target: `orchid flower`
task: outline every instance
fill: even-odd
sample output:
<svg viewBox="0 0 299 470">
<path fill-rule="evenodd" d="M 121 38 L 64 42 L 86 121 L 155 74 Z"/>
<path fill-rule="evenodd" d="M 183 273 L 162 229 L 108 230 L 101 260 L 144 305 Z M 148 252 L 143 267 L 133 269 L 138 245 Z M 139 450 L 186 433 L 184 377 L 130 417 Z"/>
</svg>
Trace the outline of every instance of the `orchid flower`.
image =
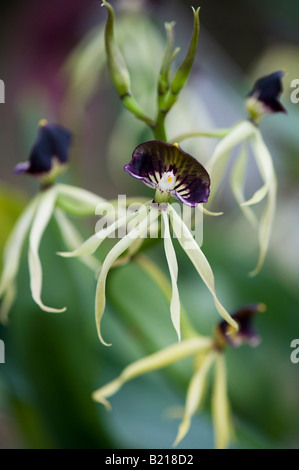
<svg viewBox="0 0 299 470">
<path fill-rule="evenodd" d="M 151 141 L 140 144 L 134 151 L 131 162 L 124 167 L 129 174 L 156 190 L 153 201 L 141 206 L 136 212 L 127 212 L 127 215 L 117 220 L 109 226 L 102 229 L 83 243 L 83 245 L 72 252 L 59 254 L 66 257 L 90 255 L 96 251 L 104 239 L 116 231 L 115 230 L 128 224 L 126 235 L 121 238 L 111 250 L 104 261 L 99 276 L 96 290 L 95 313 L 99 337 L 102 343 L 108 345 L 103 339 L 100 326 L 105 307 L 105 289 L 107 276 L 110 269 L 121 255 L 141 238 L 146 237 L 154 223 L 161 215 L 164 231 L 164 247 L 172 284 L 172 297 L 170 306 L 171 318 L 179 340 L 181 339 L 180 328 L 180 302 L 177 284 L 178 268 L 175 252 L 170 234 L 170 221 L 175 235 L 184 250 L 213 296 L 216 307 L 219 313 L 233 328 L 238 329 L 237 323 L 230 316 L 217 297 L 212 269 L 184 220 L 180 217 L 168 201 L 171 196 L 191 207 L 195 207 L 208 200 L 209 194 L 210 179 L 208 173 L 198 161 L 184 151 L 176 144 L 172 145 L 161 141 Z"/>
<path fill-rule="evenodd" d="M 275 172 L 271 156 L 258 127 L 259 120 L 265 115 L 277 112 L 285 112 L 284 108 L 279 101 L 279 96 L 282 90 L 281 79 L 284 73 L 280 70 L 258 80 L 246 100 L 246 106 L 251 120 L 240 122 L 228 131 L 215 148 L 214 152 L 206 167 L 210 174 L 212 183 L 211 188 L 214 195 L 223 176 L 230 155 L 233 148 L 241 144 L 241 149 L 231 173 L 231 189 L 244 214 L 254 228 L 258 230 L 259 246 L 259 255 L 257 263 L 250 275 L 256 275 L 262 267 L 268 249 L 275 213 L 277 185 Z M 264 184 L 246 201 L 244 194 L 244 185 L 247 161 L 249 156 L 249 145 L 251 145 L 256 162 Z M 265 209 L 259 222 L 251 207 L 260 202 L 267 197 Z"/>
<path fill-rule="evenodd" d="M 232 331 L 231 326 L 223 321 L 217 326 L 213 337 L 197 336 L 167 347 L 155 353 L 134 362 L 125 368 L 118 377 L 94 392 L 93 399 L 105 406 L 107 410 L 112 410 L 108 399 L 120 390 L 125 383 L 142 375 L 168 366 L 188 357 L 194 357 L 194 367 L 193 374 L 188 387 L 185 407 L 182 420 L 179 426 L 176 438 L 173 445 L 178 445 L 188 432 L 190 428 L 192 418 L 202 404 L 208 379 L 208 374 L 214 364 L 214 379 L 211 402 L 215 436 L 215 447 L 220 448 L 225 448 L 229 445 L 233 432 L 232 420 L 227 391 L 227 376 L 224 350 L 227 345 L 235 348 L 247 343 L 253 346 L 258 346 L 259 338 L 251 325 L 252 319 L 255 314 L 265 310 L 264 304 L 252 304 L 241 308 L 231 316 L 238 325 L 239 329 Z"/>
<path fill-rule="evenodd" d="M 16 223 L 4 249 L 3 269 L 0 282 L 0 298 L 2 298 L 1 313 L 1 320 L 5 322 L 16 295 L 16 279 L 21 258 L 22 250 L 28 234 L 29 236 L 28 259 L 30 279 L 30 285 L 33 299 L 41 309 L 51 312 L 63 312 L 65 308 L 56 308 L 45 305 L 41 298 L 43 273 L 39 255 L 39 249 L 42 237 L 52 217 L 55 218 L 67 248 L 72 249 L 83 241 L 81 236 L 71 221 L 66 217 L 65 212 L 69 212 L 78 215 L 94 215 L 95 207 L 106 202 L 103 199 L 85 190 L 64 184 L 53 185 L 54 179 L 66 169 L 71 138 L 71 133 L 63 127 L 42 120 L 40 122 L 37 139 L 32 148 L 28 161 L 17 165 L 14 173 L 27 173 L 37 178 L 42 184 L 42 189 L 30 202 Z M 99 268 L 99 262 L 93 258 L 88 259 L 82 258 L 80 260 L 94 270 Z"/>
</svg>

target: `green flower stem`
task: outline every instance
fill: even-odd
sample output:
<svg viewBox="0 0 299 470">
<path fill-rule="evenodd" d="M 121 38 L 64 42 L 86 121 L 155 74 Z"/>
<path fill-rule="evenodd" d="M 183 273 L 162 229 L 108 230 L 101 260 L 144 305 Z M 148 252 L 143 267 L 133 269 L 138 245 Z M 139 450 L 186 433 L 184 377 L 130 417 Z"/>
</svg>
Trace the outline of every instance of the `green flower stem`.
<svg viewBox="0 0 299 470">
<path fill-rule="evenodd" d="M 172 289 L 170 283 L 161 269 L 152 261 L 148 257 L 143 254 L 139 254 L 134 257 L 134 261 L 149 275 L 154 282 L 158 285 L 168 302 L 170 302 L 172 297 Z M 182 336 L 185 340 L 199 335 L 191 323 L 189 318 L 181 302 L 181 311 L 180 316 Z"/>
<path fill-rule="evenodd" d="M 178 143 L 184 140 L 191 138 L 201 137 L 216 138 L 222 138 L 226 136 L 231 130 L 233 128 L 228 128 L 224 129 L 220 129 L 208 131 L 196 131 L 182 134 L 170 140 L 169 143 L 174 144 L 174 143 Z"/>
<path fill-rule="evenodd" d="M 164 111 L 159 110 L 154 128 L 153 129 L 154 136 L 156 140 L 161 140 L 159 141 L 167 142 L 167 140 L 165 128 L 165 123 L 166 113 L 162 112 Z"/>
<path fill-rule="evenodd" d="M 142 109 L 132 95 L 128 93 L 129 94 L 123 95 L 120 96 L 120 97 L 124 106 L 133 114 L 140 120 L 144 122 L 152 129 L 154 129 L 156 125 L 155 121 L 154 121 L 144 113 Z"/>
</svg>

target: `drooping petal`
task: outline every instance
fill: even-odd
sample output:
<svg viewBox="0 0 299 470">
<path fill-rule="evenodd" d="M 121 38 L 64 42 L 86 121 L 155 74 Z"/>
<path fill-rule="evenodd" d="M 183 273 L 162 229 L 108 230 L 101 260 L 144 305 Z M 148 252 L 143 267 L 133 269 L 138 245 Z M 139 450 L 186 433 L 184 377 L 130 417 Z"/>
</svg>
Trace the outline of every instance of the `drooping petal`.
<svg viewBox="0 0 299 470">
<path fill-rule="evenodd" d="M 189 356 L 193 355 L 202 350 L 212 346 L 211 338 L 201 337 L 197 337 L 191 339 L 185 340 L 180 343 L 177 343 L 161 350 L 151 355 L 141 359 L 131 364 L 124 369 L 117 379 L 110 382 L 93 393 L 93 399 L 98 402 L 102 403 L 107 409 L 111 408 L 107 398 L 115 394 L 126 382 L 146 373 L 165 367 Z"/>
<path fill-rule="evenodd" d="M 52 187 L 40 195 L 39 203 L 32 225 L 29 237 L 29 250 L 28 255 L 31 291 L 34 301 L 39 305 L 42 310 L 55 313 L 61 312 L 66 310 L 66 308 L 58 309 L 44 305 L 41 299 L 42 283 L 42 268 L 39 257 L 39 252 L 38 254 L 41 239 L 45 229 L 53 213 L 57 192 L 55 187 Z"/>
<path fill-rule="evenodd" d="M 267 194 L 269 189 L 268 184 L 265 184 L 257 190 L 249 200 L 245 201 L 241 204 L 241 206 L 246 207 L 256 204 L 260 202 L 265 198 Z"/>
<path fill-rule="evenodd" d="M 235 126 L 217 145 L 215 148 L 211 158 L 206 165 L 207 171 L 209 172 L 211 180 L 211 194 L 214 196 L 225 173 L 226 166 L 230 155 L 233 148 L 250 137 L 254 133 L 255 127 L 253 124 L 248 121 L 242 121 Z M 210 199 L 211 202 L 211 196 Z"/>
<path fill-rule="evenodd" d="M 54 159 L 62 165 L 67 164 L 69 149 L 71 142 L 71 133 L 66 129 L 60 125 L 48 123 L 46 120 L 41 120 L 39 126 L 38 135 L 30 153 L 29 161 L 24 163 L 18 164 L 15 169 L 15 173 L 19 173 L 26 172 L 38 177 L 50 172 L 53 166 L 53 161 Z"/>
<path fill-rule="evenodd" d="M 194 206 L 201 202 L 207 202 L 209 195 L 210 178 L 204 167 L 194 158 L 185 152 L 176 144 L 170 144 L 160 141 L 150 141 L 141 144 L 134 150 L 131 162 L 123 168 L 127 171 L 135 178 L 142 180 L 145 184 L 175 197 L 187 205 Z"/>
<path fill-rule="evenodd" d="M 180 325 L 180 309 L 181 311 L 179 293 L 177 284 L 178 270 L 178 266 L 175 252 L 170 235 L 168 215 L 165 211 L 161 211 L 162 216 L 164 224 L 164 233 L 163 235 L 165 252 L 170 274 L 172 287 L 172 294 L 170 307 L 171 315 L 172 322 L 177 333 L 178 338 L 179 342 L 181 340 Z"/>
<path fill-rule="evenodd" d="M 111 234 L 113 234 L 116 230 L 124 225 L 133 219 L 138 214 L 134 213 L 135 214 L 128 214 L 112 223 L 108 226 L 97 232 L 89 238 L 82 243 L 83 244 L 71 252 L 58 252 L 59 255 L 67 258 L 72 257 L 92 255 L 99 247 L 104 240 Z"/>
<path fill-rule="evenodd" d="M 84 189 L 69 185 L 61 184 L 57 184 L 57 201 L 56 205 L 64 210 L 73 214 L 82 216 L 85 215 L 95 215 L 97 206 L 101 207 L 104 203 L 105 209 L 109 209 L 109 207 L 106 200 Z"/>
<path fill-rule="evenodd" d="M 232 428 L 232 424 L 230 412 L 230 408 L 227 393 L 227 383 L 225 359 L 223 354 L 218 353 L 216 358 L 214 383 L 212 397 L 212 411 L 215 433 L 215 447 L 218 449 L 226 449 L 233 433 Z"/>
<path fill-rule="evenodd" d="M 234 195 L 242 211 L 247 219 L 252 225 L 253 227 L 257 227 L 257 219 L 253 211 L 250 207 L 247 207 L 248 203 L 248 200 L 245 204 L 244 189 L 244 183 L 245 179 L 246 167 L 248 156 L 248 149 L 247 143 L 243 145 L 239 155 L 238 156 L 231 173 L 231 188 Z"/>
<path fill-rule="evenodd" d="M 259 258 L 256 267 L 250 274 L 253 276 L 259 272 L 263 264 L 268 249 L 276 208 L 276 200 L 277 186 L 276 177 L 270 153 L 264 142 L 260 132 L 258 128 L 256 128 L 254 136 L 252 138 L 252 146 L 257 163 L 260 169 L 261 175 L 265 183 L 268 187 L 267 200 L 266 206 L 259 225 L 259 245 L 260 249 Z"/>
<path fill-rule="evenodd" d="M 195 210 L 198 210 L 202 212 L 203 214 L 211 216 L 218 216 L 223 215 L 223 212 L 213 212 L 206 209 L 203 205 L 204 204 L 198 204 Z"/>
<path fill-rule="evenodd" d="M 184 250 L 213 296 L 215 305 L 220 314 L 234 329 L 238 330 L 238 325 L 236 321 L 232 319 L 227 311 L 218 299 L 215 288 L 214 276 L 211 268 L 206 258 L 187 227 L 173 208 L 168 204 L 168 211 L 171 216 L 171 222 L 176 236 L 180 244 Z"/>
<path fill-rule="evenodd" d="M 65 244 L 68 249 L 73 249 L 79 245 L 83 244 L 83 239 L 81 235 L 71 221 L 65 216 L 64 212 L 59 209 L 55 209 L 54 215 L 56 219 L 60 232 Z M 98 270 L 100 266 L 100 262 L 96 258 L 92 257 L 80 257 L 79 260 L 88 267 L 94 271 Z"/>
<path fill-rule="evenodd" d="M 14 300 L 15 286 L 15 278 L 17 274 L 21 256 L 22 248 L 35 212 L 39 201 L 39 194 L 31 202 L 24 211 L 16 223 L 11 234 L 8 239 L 4 250 L 3 269 L 0 285 L 0 297 L 4 296 L 9 291 L 8 296 L 3 300 L 4 304 L 1 309 L 1 321 L 5 321 L 8 312 Z"/>
<path fill-rule="evenodd" d="M 102 317 L 104 312 L 106 300 L 105 291 L 107 275 L 110 269 L 119 256 L 137 239 L 144 236 L 147 230 L 149 223 L 147 210 L 142 206 L 138 213 L 134 219 L 134 222 L 138 222 L 139 225 L 134 228 L 113 247 L 107 255 L 103 263 L 97 284 L 96 291 L 95 308 L 96 322 L 99 338 L 104 345 L 110 345 L 104 341 L 102 337 L 100 325 Z M 158 210 L 154 209 L 154 217 L 150 220 L 153 222 L 155 218 L 158 218 L 159 214 Z"/>
<path fill-rule="evenodd" d="M 191 420 L 193 416 L 197 410 L 203 394 L 206 382 L 207 374 L 215 359 L 216 355 L 214 352 L 209 352 L 203 360 L 203 361 L 195 372 L 191 380 L 188 388 L 186 402 L 183 419 L 179 427 L 177 435 L 173 446 L 177 446 L 185 436 L 189 430 L 191 424 Z"/>
</svg>

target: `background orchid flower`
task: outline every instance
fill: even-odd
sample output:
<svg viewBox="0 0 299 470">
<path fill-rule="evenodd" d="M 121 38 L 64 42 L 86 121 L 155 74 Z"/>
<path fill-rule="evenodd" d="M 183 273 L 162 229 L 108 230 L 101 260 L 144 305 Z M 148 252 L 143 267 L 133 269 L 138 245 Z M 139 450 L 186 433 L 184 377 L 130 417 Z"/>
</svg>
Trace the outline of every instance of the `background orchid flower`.
<svg viewBox="0 0 299 470">
<path fill-rule="evenodd" d="M 238 324 L 240 330 L 233 332 L 229 323 L 223 321 L 217 326 L 213 337 L 196 336 L 165 348 L 155 353 L 134 362 L 125 368 L 118 377 L 94 392 L 93 399 L 105 406 L 107 410 L 111 410 L 111 405 L 107 399 L 116 394 L 125 383 L 144 374 L 166 367 L 190 356 L 194 357 L 194 367 L 192 377 L 188 387 L 183 417 L 178 429 L 177 435 L 173 445 L 178 445 L 188 432 L 190 428 L 192 418 L 202 405 L 209 377 L 209 372 L 214 365 L 214 378 L 211 402 L 215 436 L 215 448 L 226 448 L 234 434 L 227 390 L 227 375 L 225 358 L 223 353 L 226 346 L 238 347 L 243 344 L 248 343 L 252 346 L 257 346 L 259 343 L 257 334 L 253 329 L 251 324 L 253 316 L 265 309 L 264 304 L 251 304 L 240 309 L 231 316 Z"/>
<path fill-rule="evenodd" d="M 58 175 L 66 170 L 67 166 L 69 150 L 72 137 L 70 131 L 57 124 L 49 123 L 43 118 L 39 123 L 38 135 L 30 153 L 29 160 L 16 166 L 14 171 L 16 174 L 21 173 L 27 173 L 39 179 L 43 184 L 48 185 L 54 181 Z"/>
<path fill-rule="evenodd" d="M 261 118 L 262 117 L 267 114 L 272 114 L 278 112 L 282 112 L 286 113 L 284 106 L 280 103 L 279 98 L 283 90 L 282 87 L 282 79 L 285 73 L 282 71 L 276 71 L 257 80 L 254 85 L 246 100 L 246 108 L 253 122 L 258 123 Z"/>
<path fill-rule="evenodd" d="M 167 201 L 173 196 L 188 205 L 194 207 L 208 199 L 210 182 L 209 175 L 202 165 L 194 158 L 179 148 L 177 144 L 172 145 L 161 141 L 149 141 L 137 146 L 133 153 L 131 162 L 124 167 L 129 174 L 155 189 L 155 195 L 153 201 L 141 206 L 135 213 L 129 213 L 109 226 L 101 230 L 84 242 L 82 246 L 69 253 L 61 253 L 62 256 L 69 257 L 93 254 L 99 247 L 104 239 L 121 226 L 128 224 L 129 222 L 134 224 L 133 230 L 128 227 L 127 234 L 111 249 L 103 263 L 99 276 L 96 290 L 95 313 L 99 337 L 102 343 L 108 345 L 103 339 L 100 326 L 106 303 L 105 293 L 106 279 L 110 269 L 121 255 L 140 238 L 147 236 L 148 231 L 154 222 L 162 215 L 164 234 L 164 247 L 172 284 L 172 297 L 170 306 L 172 322 L 175 328 L 179 341 L 181 337 L 180 328 L 180 303 L 177 285 L 178 267 L 174 249 L 170 235 L 169 219 L 173 228 L 176 237 L 212 294 L 217 310 L 233 328 L 238 328 L 237 324 L 230 316 L 219 300 L 216 293 L 213 272 L 207 260 L 186 224 Z"/>
<path fill-rule="evenodd" d="M 63 312 L 65 308 L 56 308 L 45 305 L 41 298 L 43 273 L 39 255 L 39 249 L 42 237 L 50 221 L 54 217 L 59 228 L 67 248 L 72 249 L 82 242 L 82 237 L 71 221 L 66 217 L 65 212 L 81 215 L 93 215 L 97 206 L 105 202 L 102 198 L 82 189 L 67 185 L 61 184 L 52 185 L 54 179 L 67 165 L 69 149 L 71 141 L 71 133 L 66 129 L 55 124 L 50 124 L 43 119 L 40 123 L 37 139 L 32 148 L 28 162 L 18 164 L 15 170 L 16 173 L 27 172 L 42 182 L 42 190 L 32 200 L 21 215 L 7 241 L 4 253 L 4 264 L 0 282 L 0 297 L 2 297 L 1 314 L 1 320 L 5 321 L 16 294 L 16 277 L 18 272 L 22 251 L 27 235 L 29 236 L 28 260 L 32 297 L 42 310 L 52 312 Z M 93 258 L 87 259 L 81 257 L 81 261 L 94 270 L 98 269 L 100 263 Z"/>
<path fill-rule="evenodd" d="M 241 144 L 240 152 L 231 171 L 231 185 L 232 191 L 244 214 L 254 228 L 258 230 L 259 248 L 259 254 L 258 261 L 251 275 L 256 275 L 260 270 L 264 262 L 268 247 L 275 213 L 277 185 L 275 173 L 271 156 L 257 124 L 263 115 L 285 110 L 278 99 L 282 90 L 281 79 L 284 73 L 279 71 L 262 78 L 256 82 L 246 101 L 246 106 L 250 116 L 250 120 L 240 122 L 226 134 L 215 148 L 213 155 L 206 165 L 211 177 L 211 185 L 212 195 L 216 192 L 223 177 L 232 149 Z M 251 147 L 258 168 L 263 181 L 263 186 L 256 191 L 251 198 L 246 201 L 244 194 L 244 185 L 246 173 L 246 167 L 249 156 L 249 147 Z M 266 206 L 259 222 L 251 207 L 260 202 L 266 198 Z"/>
</svg>

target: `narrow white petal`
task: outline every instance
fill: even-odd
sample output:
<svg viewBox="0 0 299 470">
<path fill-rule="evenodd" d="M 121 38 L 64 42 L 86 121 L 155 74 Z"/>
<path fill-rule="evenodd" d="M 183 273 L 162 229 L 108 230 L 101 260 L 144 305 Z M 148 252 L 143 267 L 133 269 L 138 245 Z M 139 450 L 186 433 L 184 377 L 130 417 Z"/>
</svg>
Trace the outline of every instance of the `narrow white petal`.
<svg viewBox="0 0 299 470">
<path fill-rule="evenodd" d="M 143 206 L 134 219 L 135 224 L 138 223 L 135 227 L 114 246 L 107 255 L 103 263 L 97 284 L 96 293 L 95 305 L 96 321 L 99 338 L 104 345 L 108 345 L 103 339 L 101 333 L 100 324 L 105 307 L 106 299 L 105 294 L 106 280 L 109 270 L 117 259 L 134 241 L 140 237 L 143 237 L 146 232 L 149 223 L 147 211 Z M 155 210 L 154 218 L 158 218 L 159 214 L 158 210 Z M 151 219 L 153 221 L 152 216 Z"/>
<path fill-rule="evenodd" d="M 71 250 L 77 246 L 83 244 L 83 239 L 81 235 L 73 224 L 66 216 L 62 210 L 56 209 L 54 213 L 61 235 L 67 248 Z M 100 266 L 100 262 L 96 258 L 92 257 L 80 257 L 79 260 L 88 267 L 94 271 L 98 270 Z"/>
<path fill-rule="evenodd" d="M 155 370 L 161 369 L 182 359 L 195 354 L 200 351 L 211 347 L 212 343 L 211 338 L 201 337 L 197 337 L 191 339 L 185 340 L 180 343 L 177 343 L 161 350 L 151 355 L 141 359 L 131 364 L 124 369 L 117 379 L 116 379 L 102 387 L 93 393 L 93 399 L 103 404 L 108 408 L 109 404 L 107 398 L 113 395 L 121 388 L 123 384 L 137 377 Z"/>
<path fill-rule="evenodd" d="M 224 175 L 228 159 L 232 150 L 232 149 L 252 135 L 254 131 L 254 125 L 248 121 L 243 121 L 238 124 L 219 142 L 215 148 L 211 159 L 207 162 L 206 167 L 211 179 L 211 195 L 215 194 Z"/>
<path fill-rule="evenodd" d="M 266 196 L 269 190 L 269 188 L 268 184 L 264 184 L 263 186 L 256 191 L 250 199 L 246 201 L 241 204 L 243 207 L 250 206 L 258 203 L 262 201 Z"/>
<path fill-rule="evenodd" d="M 22 250 L 23 245 L 33 218 L 39 199 L 39 195 L 34 198 L 21 215 L 17 221 L 7 241 L 4 249 L 3 264 L 3 270 L 0 285 L 0 297 L 4 295 L 6 291 L 10 289 L 12 285 L 14 286 L 14 281 L 18 271 Z M 12 304 L 13 298 L 12 289 L 7 299 L 4 317 L 8 312 L 9 303 Z M 7 301 L 9 297 L 10 302 Z M 15 287 L 12 288 L 15 290 Z"/>
<path fill-rule="evenodd" d="M 218 299 L 215 289 L 214 275 L 210 266 L 205 256 L 197 244 L 189 230 L 177 213 L 169 204 L 168 207 L 168 211 L 171 215 L 171 222 L 176 236 L 180 244 L 186 253 L 201 277 L 213 296 L 216 308 L 222 317 L 232 326 L 238 331 L 238 324 L 229 314 Z"/>
<path fill-rule="evenodd" d="M 107 205 L 107 201 L 104 199 L 84 189 L 69 185 L 61 184 L 57 184 L 56 187 L 58 193 L 57 200 L 57 206 L 69 211 L 74 214 L 81 215 L 94 215 L 97 207 L 102 204 Z"/>
<path fill-rule="evenodd" d="M 179 342 L 181 340 L 180 325 L 180 301 L 178 288 L 177 284 L 178 270 L 178 266 L 175 252 L 170 235 L 168 216 L 169 214 L 162 210 L 162 216 L 164 224 L 164 244 L 165 252 L 170 274 L 172 287 L 172 294 L 170 307 L 171 315 L 172 322 L 177 333 L 178 338 Z"/>
<path fill-rule="evenodd" d="M 135 214 L 129 214 L 119 219 L 112 223 L 108 226 L 97 232 L 89 238 L 83 242 L 83 244 L 71 252 L 59 252 L 58 255 L 65 257 L 72 257 L 92 255 L 99 247 L 103 241 L 118 229 L 134 218 L 138 214 L 134 213 Z"/>
<path fill-rule="evenodd" d="M 56 186 L 46 191 L 40 195 L 39 203 L 33 222 L 29 238 L 29 250 L 28 255 L 30 279 L 31 290 L 33 299 L 40 307 L 42 309 L 49 312 L 61 312 L 65 310 L 65 308 L 59 309 L 52 308 L 44 305 L 41 299 L 42 281 L 42 269 L 38 252 L 41 239 L 45 229 L 51 217 L 54 210 L 55 202 L 57 193 Z"/>
<path fill-rule="evenodd" d="M 215 353 L 211 352 L 206 355 L 199 367 L 195 372 L 191 380 L 188 388 L 186 402 L 183 419 L 179 427 L 176 439 L 173 446 L 177 446 L 179 443 L 185 436 L 189 430 L 191 424 L 191 420 L 193 416 L 197 410 L 202 398 L 206 382 L 207 374 L 215 359 Z"/>
<path fill-rule="evenodd" d="M 211 216 L 218 216 L 223 215 L 223 212 L 213 212 L 208 210 L 204 207 L 202 203 L 201 203 L 196 206 L 195 210 L 198 210 L 202 212 L 203 214 Z"/>
<path fill-rule="evenodd" d="M 268 187 L 268 192 L 266 206 L 259 225 L 259 243 L 260 249 L 259 258 L 256 267 L 250 274 L 253 276 L 259 272 L 263 264 L 268 248 L 275 214 L 277 186 L 276 178 L 270 153 L 263 140 L 259 129 L 256 129 L 255 133 L 252 139 L 252 145 L 256 160 L 265 183 Z"/>
<path fill-rule="evenodd" d="M 228 446 L 232 432 L 232 426 L 229 403 L 227 395 L 227 384 L 225 359 L 223 354 L 218 353 L 216 361 L 215 376 L 212 397 L 212 411 L 215 433 L 215 446 L 219 449 L 224 449 Z"/>
<path fill-rule="evenodd" d="M 244 185 L 246 169 L 248 157 L 248 147 L 246 142 L 243 146 L 238 156 L 231 173 L 231 188 L 236 200 L 240 206 L 242 211 L 247 219 L 253 227 L 257 227 L 257 219 L 253 211 L 250 207 L 246 207 L 245 203 L 244 190 Z"/>
</svg>

